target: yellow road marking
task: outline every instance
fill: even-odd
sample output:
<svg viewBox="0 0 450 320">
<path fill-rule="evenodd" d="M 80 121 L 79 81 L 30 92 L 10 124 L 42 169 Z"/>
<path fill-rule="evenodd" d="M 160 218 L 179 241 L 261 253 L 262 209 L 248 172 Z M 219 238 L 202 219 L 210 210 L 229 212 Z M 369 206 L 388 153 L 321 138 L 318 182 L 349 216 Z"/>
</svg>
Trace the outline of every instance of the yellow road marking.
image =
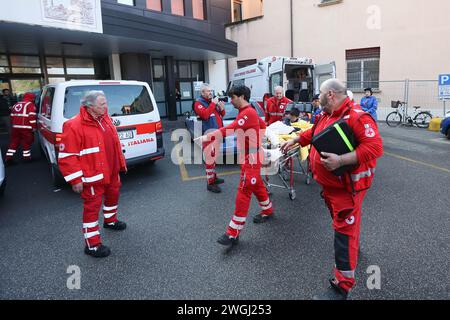
<svg viewBox="0 0 450 320">
<path fill-rule="evenodd" d="M 434 169 L 446 172 L 446 173 L 450 173 L 450 169 L 445 168 L 441 167 L 431 164 L 416 160 L 398 155 L 392 153 L 386 152 L 384 152 L 384 154 L 398 159 L 414 163 L 433 168 Z"/>
<path fill-rule="evenodd" d="M 184 181 L 189 181 L 202 180 L 206 180 L 206 174 L 201 176 L 199 176 L 189 177 L 188 170 L 187 172 L 186 166 L 180 156 L 178 155 L 179 164 L 180 170 L 180 174 L 183 182 Z M 217 176 L 225 176 L 237 174 L 240 174 L 240 171 L 236 170 L 234 171 L 226 171 L 222 173 L 218 173 Z"/>
</svg>

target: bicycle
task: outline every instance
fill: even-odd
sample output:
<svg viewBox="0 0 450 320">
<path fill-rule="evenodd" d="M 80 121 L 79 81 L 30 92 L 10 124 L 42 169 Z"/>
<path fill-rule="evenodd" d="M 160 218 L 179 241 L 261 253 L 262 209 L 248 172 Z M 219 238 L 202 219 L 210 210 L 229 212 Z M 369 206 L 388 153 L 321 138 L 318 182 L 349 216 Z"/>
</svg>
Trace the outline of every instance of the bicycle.
<svg viewBox="0 0 450 320">
<path fill-rule="evenodd" d="M 403 123 L 403 115 L 405 115 L 405 120 L 404 124 L 412 126 L 415 125 L 420 128 L 428 128 L 431 120 L 433 118 L 432 114 L 428 111 L 423 111 L 417 112 L 422 107 L 418 106 L 414 106 L 414 114 L 411 116 L 409 116 L 405 108 L 405 102 L 395 101 L 391 101 L 391 107 L 398 110 L 392 112 L 387 115 L 386 120 L 387 125 L 391 127 L 396 127 Z"/>
</svg>

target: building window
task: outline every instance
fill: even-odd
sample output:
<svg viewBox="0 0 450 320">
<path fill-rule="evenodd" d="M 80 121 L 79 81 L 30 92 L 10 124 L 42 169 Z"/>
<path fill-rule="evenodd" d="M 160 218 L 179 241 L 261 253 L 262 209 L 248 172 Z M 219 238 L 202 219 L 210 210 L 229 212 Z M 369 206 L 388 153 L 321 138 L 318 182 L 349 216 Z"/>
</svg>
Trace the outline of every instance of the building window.
<svg viewBox="0 0 450 320">
<path fill-rule="evenodd" d="M 380 53 L 380 47 L 375 48 L 370 48 L 351 50 L 346 50 L 347 74 L 347 85 L 350 90 L 362 90 L 365 88 L 370 87 L 374 89 L 379 89 L 379 75 Z"/>
<path fill-rule="evenodd" d="M 232 22 L 242 21 L 242 2 L 240 1 L 233 1 L 233 15 L 234 21 Z"/>
<path fill-rule="evenodd" d="M 16 55 L 12 55 L 11 54 L 10 59 L 13 74 L 14 73 L 41 73 L 40 62 L 39 57 L 37 56 L 26 56 Z"/>
<path fill-rule="evenodd" d="M 117 0 L 118 3 L 121 4 L 132 6 L 135 6 L 135 1 L 133 0 Z"/>
<path fill-rule="evenodd" d="M 95 71 L 93 61 L 92 59 L 66 59 L 66 66 L 67 74 L 70 75 L 94 75 Z"/>
<path fill-rule="evenodd" d="M 157 11 L 162 11 L 162 0 L 146 0 L 146 3 L 147 9 Z"/>
<path fill-rule="evenodd" d="M 61 57 L 47 57 L 46 60 L 47 69 L 47 73 L 50 75 L 64 75 L 65 73 L 63 61 L 63 58 Z"/>
<path fill-rule="evenodd" d="M 183 16 L 185 15 L 184 8 L 184 0 L 171 0 L 171 10 L 172 14 L 176 15 Z"/>
<path fill-rule="evenodd" d="M 205 4 L 205 0 L 192 0 L 193 12 L 193 18 L 201 20 L 206 20 L 206 16 L 205 12 L 206 12 Z"/>
<path fill-rule="evenodd" d="M 188 61 L 178 61 L 178 65 L 177 72 L 176 72 L 179 78 L 191 78 L 190 62 Z"/>
<path fill-rule="evenodd" d="M 0 73 L 8 73 L 10 72 L 8 58 L 6 55 L 0 55 Z"/>
<path fill-rule="evenodd" d="M 192 62 L 192 77 L 195 79 L 204 79 L 204 75 L 203 64 L 202 62 Z"/>
<path fill-rule="evenodd" d="M 164 67 L 163 60 L 159 59 L 153 59 L 153 78 L 158 78 L 156 79 L 164 78 Z"/>
<path fill-rule="evenodd" d="M 243 60 L 237 61 L 237 67 L 238 69 L 243 68 L 250 65 L 258 63 L 256 59 L 249 59 L 247 60 Z"/>
</svg>

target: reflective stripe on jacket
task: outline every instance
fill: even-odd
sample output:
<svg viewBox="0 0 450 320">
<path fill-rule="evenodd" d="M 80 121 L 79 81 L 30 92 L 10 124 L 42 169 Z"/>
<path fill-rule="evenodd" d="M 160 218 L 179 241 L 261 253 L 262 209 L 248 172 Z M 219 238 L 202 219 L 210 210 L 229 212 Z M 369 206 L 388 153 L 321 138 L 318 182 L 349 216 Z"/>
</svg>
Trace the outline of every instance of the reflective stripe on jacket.
<svg viewBox="0 0 450 320">
<path fill-rule="evenodd" d="M 59 146 L 58 163 L 60 170 L 66 181 L 73 185 L 82 182 L 86 184 L 109 184 L 111 174 L 108 162 L 108 156 L 105 151 L 105 145 L 103 135 L 103 130 L 108 126 L 112 132 L 115 132 L 114 139 L 116 146 L 116 156 L 119 157 L 120 169 L 122 171 L 126 170 L 126 164 L 124 156 L 122 152 L 122 147 L 115 128 L 108 114 L 96 120 L 86 111 L 85 107 L 81 107 L 78 115 L 64 123 Z"/>
</svg>

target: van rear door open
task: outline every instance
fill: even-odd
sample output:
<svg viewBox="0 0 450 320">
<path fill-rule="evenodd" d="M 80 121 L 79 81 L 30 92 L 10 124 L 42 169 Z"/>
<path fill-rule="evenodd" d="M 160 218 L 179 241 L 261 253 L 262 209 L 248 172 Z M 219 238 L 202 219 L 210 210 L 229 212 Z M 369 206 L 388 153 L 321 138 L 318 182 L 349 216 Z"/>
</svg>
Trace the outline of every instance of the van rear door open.
<svg viewBox="0 0 450 320">
<path fill-rule="evenodd" d="M 313 73 L 314 79 L 315 94 L 319 94 L 320 89 L 320 85 L 325 81 L 329 79 L 336 78 L 336 69 L 335 62 L 332 62 L 328 64 L 316 65 Z"/>
</svg>

